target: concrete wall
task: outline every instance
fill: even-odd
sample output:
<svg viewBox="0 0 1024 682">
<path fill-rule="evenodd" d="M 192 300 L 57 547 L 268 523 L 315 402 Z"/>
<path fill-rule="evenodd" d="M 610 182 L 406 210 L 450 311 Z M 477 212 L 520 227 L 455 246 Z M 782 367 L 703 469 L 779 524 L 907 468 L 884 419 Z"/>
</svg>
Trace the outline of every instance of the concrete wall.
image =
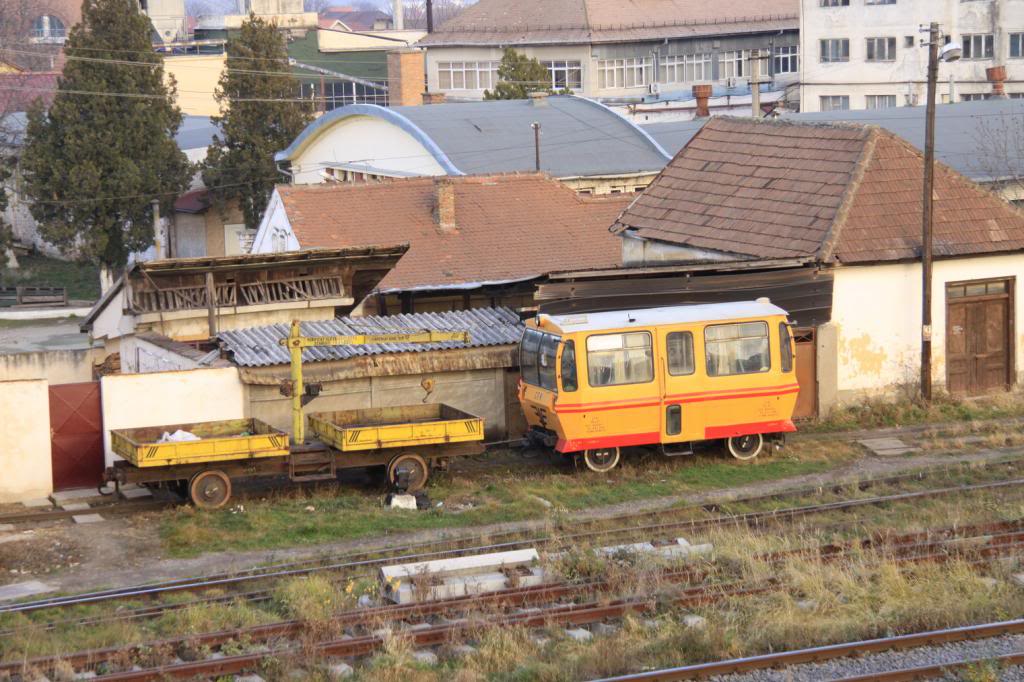
<svg viewBox="0 0 1024 682">
<path fill-rule="evenodd" d="M 28 499 L 44 497 L 52 492 L 52 475 L 48 383 L 43 379 L 0 382 L 0 412 L 6 425 L 4 446 L 0 450 L 0 503 L 23 501 Z"/>
<path fill-rule="evenodd" d="M 105 455 L 107 466 L 117 458 L 110 449 L 110 431 L 119 429 L 244 418 L 247 414 L 244 385 L 240 381 L 237 369 L 233 368 L 203 369 L 143 374 L 111 375 L 102 378 L 101 385 Z"/>
<path fill-rule="evenodd" d="M 124 337 L 121 342 L 120 351 L 121 368 L 122 372 L 127 374 L 177 371 L 200 368 L 198 364 L 192 359 L 133 335 Z"/>
<path fill-rule="evenodd" d="M 986 81 L 985 68 L 997 65 L 1007 65 L 1007 92 L 1024 92 L 1024 59 L 1009 59 L 1009 33 L 1024 31 L 1024 4 L 1016 0 L 995 0 L 991 2 L 965 2 L 961 0 L 902 0 L 892 5 L 867 5 L 864 0 L 852 0 L 847 7 L 821 7 L 819 0 L 801 0 L 801 71 L 804 84 L 801 88 L 801 111 L 819 111 L 821 95 L 849 95 L 851 109 L 865 109 L 867 95 L 897 95 L 897 106 L 925 103 L 927 48 L 918 45 L 922 36 L 918 27 L 938 20 L 944 32 L 961 43 L 963 34 L 992 33 L 995 39 L 995 59 L 964 59 L 955 63 L 940 65 L 938 101 L 950 101 L 950 77 L 956 82 L 954 102 L 967 93 L 991 93 L 991 85 Z M 850 42 L 850 61 L 841 63 L 822 63 L 820 59 L 820 39 L 848 38 Z M 867 37 L 896 37 L 896 57 L 894 61 L 866 62 Z M 906 47 L 906 37 L 913 37 L 914 47 Z"/>
<path fill-rule="evenodd" d="M 324 381 L 321 395 L 305 408 L 305 413 L 427 403 L 444 403 L 484 418 L 487 439 L 504 439 L 507 428 L 506 419 L 504 369 L 497 368 L 413 375 L 372 377 L 331 381 Z M 286 431 L 291 432 L 291 404 L 289 399 L 282 397 L 277 385 L 251 385 L 247 388 L 251 416 Z M 424 387 L 425 380 L 433 381 L 432 390 L 428 392 Z"/>
<path fill-rule="evenodd" d="M 101 360 L 106 353 L 101 347 L 91 349 L 59 350 L 4 354 L 0 354 L 0 381 L 36 379 L 45 379 L 50 385 L 93 381 L 93 364 Z"/>
<path fill-rule="evenodd" d="M 841 267 L 834 269 L 832 324 L 835 328 L 836 398 L 839 402 L 847 402 L 866 395 L 899 391 L 900 387 L 918 382 L 920 362 L 921 278 L 919 263 Z M 935 261 L 932 292 L 933 308 L 933 383 L 938 388 L 945 386 L 946 373 L 945 350 L 946 308 L 945 286 L 947 282 L 1008 277 L 1017 277 L 1017 288 L 1024 279 L 1024 254 Z M 1016 290 L 1012 295 L 1016 306 L 1013 315 L 1017 322 L 1014 339 L 1015 365 L 1018 371 L 1017 382 L 1021 380 L 1020 370 L 1024 365 L 1024 336 L 1021 327 L 1024 311 L 1024 297 Z"/>
</svg>

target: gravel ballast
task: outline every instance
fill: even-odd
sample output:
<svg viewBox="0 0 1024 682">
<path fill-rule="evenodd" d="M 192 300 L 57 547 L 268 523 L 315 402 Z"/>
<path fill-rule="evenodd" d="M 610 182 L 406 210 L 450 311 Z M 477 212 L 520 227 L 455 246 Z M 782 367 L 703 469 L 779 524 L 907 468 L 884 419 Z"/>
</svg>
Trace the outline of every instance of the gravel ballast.
<svg viewBox="0 0 1024 682">
<path fill-rule="evenodd" d="M 888 672 L 899 669 L 959 662 L 972 659 L 989 659 L 1004 655 L 1024 651 L 1024 634 L 923 647 L 902 651 L 893 651 L 852 658 L 837 659 L 820 663 L 799 665 L 777 670 L 763 670 L 731 675 L 717 676 L 709 679 L 719 682 L 821 682 L 825 680 L 839 680 L 847 677 Z M 1002 672 L 999 679 L 1003 681 L 1024 682 L 1024 667 L 1010 667 Z M 957 679 L 954 675 L 948 679 Z"/>
</svg>

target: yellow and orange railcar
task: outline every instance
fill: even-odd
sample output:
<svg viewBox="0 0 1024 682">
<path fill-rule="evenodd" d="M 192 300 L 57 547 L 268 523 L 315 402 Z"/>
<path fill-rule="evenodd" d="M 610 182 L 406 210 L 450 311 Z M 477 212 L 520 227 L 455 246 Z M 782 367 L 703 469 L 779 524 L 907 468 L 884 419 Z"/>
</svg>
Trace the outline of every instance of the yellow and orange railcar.
<svg viewBox="0 0 1024 682">
<path fill-rule="evenodd" d="M 795 431 L 792 416 L 799 388 L 795 373 L 794 346 L 786 312 L 765 299 L 730 303 L 687 305 L 646 309 L 559 315 L 542 314 L 529 321 L 519 348 L 522 376 L 518 394 L 533 440 L 545 443 L 561 453 L 581 455 L 589 469 L 606 472 L 618 464 L 622 447 L 659 445 L 666 454 L 687 454 L 698 441 L 724 440 L 730 453 L 738 459 L 754 459 L 768 443 L 781 444 L 784 433 Z"/>
</svg>

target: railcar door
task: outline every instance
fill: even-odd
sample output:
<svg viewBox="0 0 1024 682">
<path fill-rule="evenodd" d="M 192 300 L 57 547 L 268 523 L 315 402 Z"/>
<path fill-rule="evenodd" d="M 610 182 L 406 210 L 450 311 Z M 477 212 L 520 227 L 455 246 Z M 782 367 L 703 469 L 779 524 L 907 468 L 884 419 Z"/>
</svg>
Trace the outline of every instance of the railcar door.
<svg viewBox="0 0 1024 682">
<path fill-rule="evenodd" d="M 701 354 L 702 343 L 692 329 L 684 330 L 659 330 L 659 346 L 661 350 L 659 361 L 659 371 L 661 375 L 661 438 L 663 443 L 677 443 L 699 439 L 703 433 L 705 415 L 703 403 L 693 399 L 699 393 L 703 372 L 699 371 L 697 359 Z"/>
</svg>

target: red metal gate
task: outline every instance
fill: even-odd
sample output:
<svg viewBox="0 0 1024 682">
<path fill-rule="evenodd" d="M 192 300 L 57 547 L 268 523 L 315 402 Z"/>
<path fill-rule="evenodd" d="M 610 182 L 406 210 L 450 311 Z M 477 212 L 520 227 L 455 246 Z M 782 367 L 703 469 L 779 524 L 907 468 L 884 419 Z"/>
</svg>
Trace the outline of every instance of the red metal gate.
<svg viewBox="0 0 1024 682">
<path fill-rule="evenodd" d="M 49 386 L 50 418 L 52 450 L 52 466 L 53 488 L 57 490 L 97 486 L 101 481 L 104 464 L 104 452 L 99 381 Z"/>
</svg>

